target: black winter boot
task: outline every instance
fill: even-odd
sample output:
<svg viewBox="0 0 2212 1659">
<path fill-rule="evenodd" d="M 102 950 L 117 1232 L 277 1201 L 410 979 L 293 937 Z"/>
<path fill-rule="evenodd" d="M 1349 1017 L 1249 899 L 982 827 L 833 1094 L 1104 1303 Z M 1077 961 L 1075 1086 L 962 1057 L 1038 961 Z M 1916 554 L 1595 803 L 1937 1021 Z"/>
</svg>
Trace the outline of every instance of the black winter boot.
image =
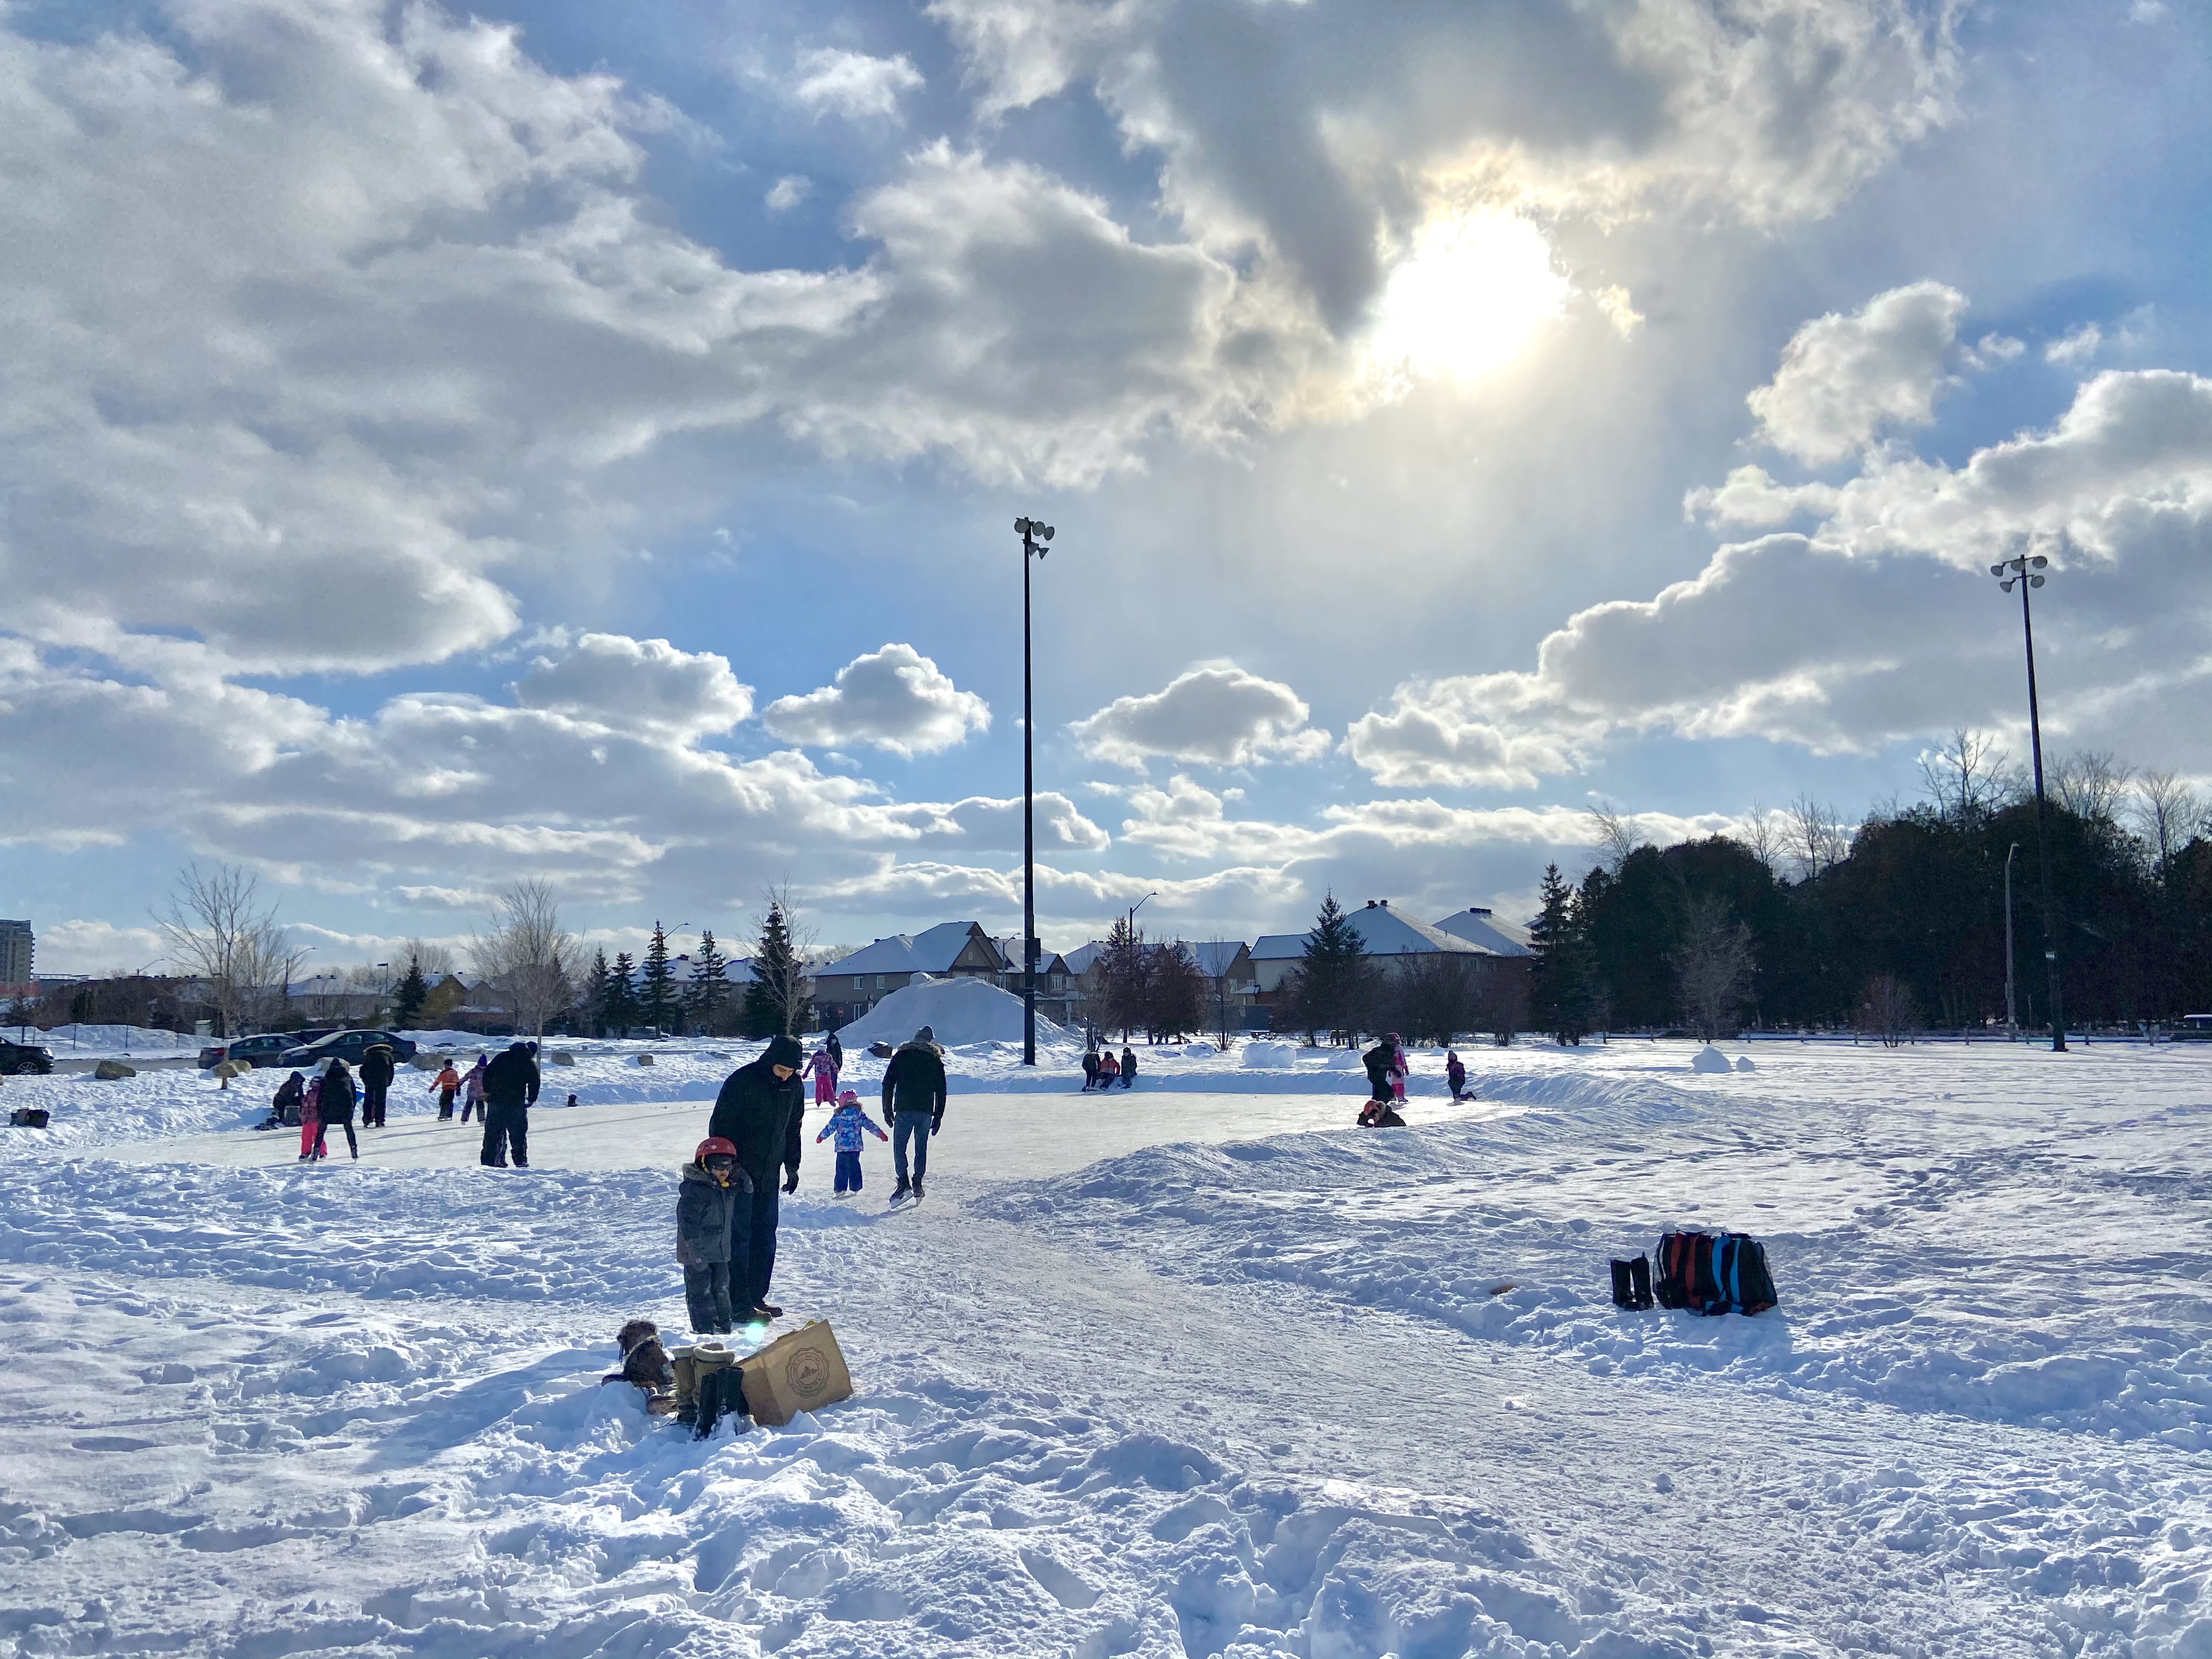
<svg viewBox="0 0 2212 1659">
<path fill-rule="evenodd" d="M 1638 1310 L 1650 1310 L 1655 1306 L 1655 1297 L 1652 1291 L 1649 1261 L 1645 1255 L 1640 1255 L 1628 1263 L 1634 1307 Z"/>
<path fill-rule="evenodd" d="M 912 1189 L 912 1184 L 908 1178 L 900 1178 L 897 1182 L 892 1196 L 894 1200 L 908 1196 Z"/>
<path fill-rule="evenodd" d="M 1629 1261 L 1614 1258 L 1609 1261 L 1613 1303 L 1617 1308 L 1632 1309 L 1635 1306 Z"/>
</svg>

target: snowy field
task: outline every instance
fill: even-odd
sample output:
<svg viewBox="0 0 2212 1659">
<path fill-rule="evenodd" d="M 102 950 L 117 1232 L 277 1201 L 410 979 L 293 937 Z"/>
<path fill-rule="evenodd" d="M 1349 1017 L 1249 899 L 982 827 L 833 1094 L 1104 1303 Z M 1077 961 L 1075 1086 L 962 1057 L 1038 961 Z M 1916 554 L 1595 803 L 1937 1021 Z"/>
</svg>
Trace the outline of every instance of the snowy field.
<svg viewBox="0 0 2212 1659">
<path fill-rule="evenodd" d="M 1756 1045 L 1754 1073 L 1692 1073 L 1689 1044 L 1465 1051 L 1482 1100 L 1454 1107 L 1424 1055 L 1402 1132 L 1345 1128 L 1364 1089 L 1341 1060 L 1144 1051 L 1137 1090 L 1079 1097 L 1067 1053 L 1041 1079 L 988 1045 L 963 1051 L 925 1204 L 888 1211 L 889 1150 L 870 1141 L 863 1197 L 831 1198 L 823 1147 L 787 1207 L 777 1299 L 836 1322 L 859 1393 L 817 1418 L 696 1443 L 598 1379 L 624 1317 L 681 1327 L 670 1166 L 702 1133 L 712 1088 L 750 1045 L 574 1045 L 574 1066 L 549 1066 L 527 1174 L 474 1170 L 474 1132 L 431 1119 L 426 1074 L 406 1071 L 361 1162 L 300 1170 L 294 1136 L 252 1132 L 279 1076 L 8 1079 L 0 1105 L 48 1105 L 52 1131 L 1 1131 L 0 1654 L 738 1656 L 1076 1655 L 1562 1659 L 1864 1654 L 2212 1658 L 2212 1242 L 2202 1145 L 2212 1119 L 2212 1053 L 2101 1046 L 2062 1058 L 2028 1049 Z M 1767 1240 L 1783 1306 L 1755 1320 L 1613 1310 L 1604 1264 L 1679 1224 L 1740 1227 Z M 872 1101 L 877 1064 L 856 1054 L 849 1079 Z"/>
</svg>

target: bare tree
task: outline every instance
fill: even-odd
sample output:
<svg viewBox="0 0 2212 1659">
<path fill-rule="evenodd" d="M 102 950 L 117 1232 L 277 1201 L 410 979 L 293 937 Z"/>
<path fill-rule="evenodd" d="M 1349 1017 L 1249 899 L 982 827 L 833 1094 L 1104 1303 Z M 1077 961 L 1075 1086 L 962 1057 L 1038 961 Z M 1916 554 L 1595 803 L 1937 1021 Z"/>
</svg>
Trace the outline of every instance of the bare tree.
<svg viewBox="0 0 2212 1659">
<path fill-rule="evenodd" d="M 1585 814 L 1591 821 L 1605 867 L 1609 874 L 1618 877 L 1626 860 L 1638 845 L 1635 817 L 1620 811 L 1602 800 L 1585 809 Z"/>
<path fill-rule="evenodd" d="M 1747 925 L 1735 918 L 1724 902 L 1712 895 L 1694 895 L 1690 900 L 1681 939 L 1673 960 L 1677 993 L 1686 1021 L 1698 1036 L 1710 1042 L 1735 1030 L 1742 1006 L 1749 995 L 1755 959 L 1753 935 Z"/>
<path fill-rule="evenodd" d="M 411 962 L 418 967 L 424 978 L 434 984 L 456 970 L 457 961 L 454 951 L 447 945 L 410 937 L 404 942 L 396 962 Z"/>
<path fill-rule="evenodd" d="M 258 877 L 235 866 L 222 864 L 208 872 L 194 862 L 179 872 L 167 906 L 154 915 L 170 962 L 205 984 L 226 1037 L 240 1034 L 240 1022 L 267 1011 L 264 1006 L 272 994 L 280 1002 L 302 956 L 289 945 L 276 924 L 274 904 L 263 908 Z"/>
<path fill-rule="evenodd" d="M 1906 984 L 1893 975 L 1884 974 L 1870 979 L 1863 988 L 1855 1012 L 1854 1025 L 1861 1033 L 1876 1036 L 1885 1047 L 1899 1047 L 1906 1033 L 1917 1028 L 1920 1017 Z"/>
<path fill-rule="evenodd" d="M 561 928 L 557 902 L 549 883 L 533 878 L 516 882 L 496 898 L 489 927 L 471 936 L 468 951 L 476 970 L 491 981 L 505 997 L 518 1026 L 542 1037 L 547 1018 L 571 1004 L 582 962 L 580 941 Z"/>
<path fill-rule="evenodd" d="M 1481 1000 L 1477 957 L 1471 953 L 1440 951 L 1412 957 L 1398 965 L 1395 988 L 1398 1026 L 1411 1042 L 1450 1046 L 1461 1031 L 1477 1030 Z"/>
<path fill-rule="evenodd" d="M 1800 869 L 1802 878 L 1810 881 L 1842 860 L 1848 850 L 1850 838 L 1838 821 L 1837 809 L 1832 805 L 1819 802 L 1808 793 L 1802 793 L 1784 811 L 1784 841 Z"/>
<path fill-rule="evenodd" d="M 1956 727 L 1942 747 L 1921 753 L 1919 765 L 1929 797 L 1945 820 L 1968 824 L 1982 821 L 2005 805 L 2014 789 L 2006 752 L 1988 734 Z"/>
<path fill-rule="evenodd" d="M 2136 778 L 2131 812 L 2141 835 L 2154 855 L 2156 873 L 2162 883 L 2166 878 L 2171 859 L 2202 829 L 2207 816 L 2204 801 L 2172 770 L 2148 770 Z"/>
<path fill-rule="evenodd" d="M 1771 872 L 1775 871 L 1782 854 L 1781 835 L 1775 822 L 1776 815 L 1761 802 L 1754 799 L 1745 826 L 1742 840 L 1755 858 Z"/>
<path fill-rule="evenodd" d="M 2098 823 L 2114 824 L 2133 775 L 2132 769 L 2118 762 L 2110 752 L 2084 750 L 2057 757 L 2048 769 L 2049 790 L 2061 805 L 2079 817 Z"/>
</svg>

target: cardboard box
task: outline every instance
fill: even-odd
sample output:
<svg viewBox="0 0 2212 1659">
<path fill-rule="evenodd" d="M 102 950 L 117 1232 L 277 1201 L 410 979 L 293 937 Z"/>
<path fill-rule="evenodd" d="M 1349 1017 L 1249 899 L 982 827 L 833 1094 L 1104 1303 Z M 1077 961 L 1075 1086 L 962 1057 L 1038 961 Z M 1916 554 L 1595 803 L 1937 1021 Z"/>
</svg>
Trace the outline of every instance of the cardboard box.
<svg viewBox="0 0 2212 1659">
<path fill-rule="evenodd" d="M 851 1397 L 853 1388 L 845 1359 L 827 1322 L 815 1322 L 778 1338 L 741 1362 L 743 1389 L 748 1413 L 756 1422 L 770 1426 L 784 1425 L 800 1412 L 811 1412 Z"/>
</svg>

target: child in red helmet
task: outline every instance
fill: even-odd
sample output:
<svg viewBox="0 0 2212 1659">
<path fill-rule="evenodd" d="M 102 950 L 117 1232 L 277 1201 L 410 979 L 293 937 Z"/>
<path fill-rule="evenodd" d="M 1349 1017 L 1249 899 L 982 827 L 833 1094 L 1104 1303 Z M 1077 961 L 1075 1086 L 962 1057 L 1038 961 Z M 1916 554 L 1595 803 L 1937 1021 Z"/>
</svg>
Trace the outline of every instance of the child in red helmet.
<svg viewBox="0 0 2212 1659">
<path fill-rule="evenodd" d="M 837 1195 L 862 1191 L 861 1150 L 864 1133 L 872 1133 L 880 1139 L 888 1141 L 890 1136 L 865 1112 L 856 1091 L 846 1090 L 838 1097 L 836 1109 L 817 1138 L 818 1143 L 835 1135 L 836 1170 L 835 1191 Z"/>
<path fill-rule="evenodd" d="M 735 1327 L 732 1282 L 744 1283 L 748 1231 L 737 1223 L 741 1198 L 750 1200 L 751 1181 L 738 1164 L 736 1145 L 723 1137 L 710 1137 L 699 1144 L 693 1162 L 684 1168 L 678 1188 L 677 1256 L 684 1272 L 686 1297 L 691 1327 L 696 1334 L 730 1334 Z M 749 1201 L 741 1207 L 748 1218 L 750 1212 Z"/>
</svg>

